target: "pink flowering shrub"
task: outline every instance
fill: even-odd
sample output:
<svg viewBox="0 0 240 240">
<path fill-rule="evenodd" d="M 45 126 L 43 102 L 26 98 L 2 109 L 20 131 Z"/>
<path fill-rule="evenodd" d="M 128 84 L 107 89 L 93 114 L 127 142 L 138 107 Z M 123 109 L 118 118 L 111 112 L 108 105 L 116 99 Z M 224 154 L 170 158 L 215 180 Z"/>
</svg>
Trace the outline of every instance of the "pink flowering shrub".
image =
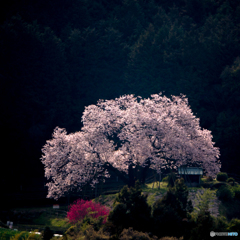
<svg viewBox="0 0 240 240">
<path fill-rule="evenodd" d="M 105 216 L 104 219 L 103 223 L 105 223 L 110 210 L 106 207 L 102 205 L 99 203 L 92 202 L 92 200 L 89 201 L 81 199 L 79 199 L 76 201 L 71 205 L 67 214 L 67 217 L 71 223 L 75 223 L 80 220 L 83 220 L 86 215 L 89 214 L 91 217 L 96 218 L 100 217 L 101 216 Z"/>
</svg>

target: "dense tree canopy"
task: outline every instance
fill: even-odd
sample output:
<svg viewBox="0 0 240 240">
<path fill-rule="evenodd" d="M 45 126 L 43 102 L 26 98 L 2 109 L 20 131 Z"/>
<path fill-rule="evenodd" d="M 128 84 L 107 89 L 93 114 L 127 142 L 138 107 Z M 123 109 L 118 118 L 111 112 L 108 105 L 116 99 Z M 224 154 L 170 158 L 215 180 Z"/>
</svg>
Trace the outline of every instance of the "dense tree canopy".
<svg viewBox="0 0 240 240">
<path fill-rule="evenodd" d="M 0 83 L 1 113 L 0 125 L 3 130 L 2 135 L 4 140 L 3 149 L 15 148 L 7 156 L 14 161 L 6 161 L 6 169 L 1 177 L 2 185 L 7 187 L 12 178 L 18 178 L 16 188 L 20 189 L 20 185 L 27 184 L 29 177 L 44 175 L 43 166 L 39 160 L 41 156 L 41 149 L 55 127 L 66 128 L 68 132 L 75 132 L 80 130 L 82 126 L 80 120 L 85 107 L 95 103 L 99 99 L 114 99 L 124 94 L 133 94 L 147 98 L 152 94 L 162 92 L 168 97 L 182 93 L 187 96 L 193 112 L 200 119 L 202 128 L 211 130 L 214 141 L 221 150 L 222 171 L 239 173 L 240 121 L 239 75 L 240 37 L 240 3 L 236 0 L 185 0 L 157 1 L 135 0 L 118 0 L 114 1 L 100 0 L 89 1 L 85 0 L 58 0 L 44 1 L 13 0 L 0 2 Z"/>
<path fill-rule="evenodd" d="M 128 172 L 133 167 L 140 166 L 145 167 L 148 165 L 158 172 L 165 168 L 176 168 L 183 165 L 198 166 L 202 166 L 206 174 L 213 177 L 220 171 L 219 150 L 212 141 L 211 131 L 200 128 L 199 121 L 193 114 L 191 110 L 186 97 L 182 96 L 178 97 L 174 96 L 170 99 L 160 94 L 153 94 L 151 98 L 145 99 L 131 95 L 126 95 L 114 100 L 99 100 L 97 104 L 86 107 L 82 118 L 83 126 L 80 132 L 67 135 L 65 130 L 57 127 L 54 132 L 52 140 L 47 141 L 42 150 L 43 154 L 42 161 L 45 166 L 45 175 L 50 180 L 48 197 L 59 197 L 69 190 L 75 187 L 80 187 L 89 182 L 94 186 L 97 182 L 100 175 L 106 176 L 107 172 L 104 169 L 104 164 L 108 163 L 118 170 Z"/>
</svg>

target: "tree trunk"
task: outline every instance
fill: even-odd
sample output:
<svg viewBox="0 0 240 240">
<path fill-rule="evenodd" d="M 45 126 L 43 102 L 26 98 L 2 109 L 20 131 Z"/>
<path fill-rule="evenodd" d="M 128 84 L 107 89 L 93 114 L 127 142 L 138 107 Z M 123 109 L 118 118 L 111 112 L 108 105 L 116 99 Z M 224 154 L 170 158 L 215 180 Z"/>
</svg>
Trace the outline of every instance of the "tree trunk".
<svg viewBox="0 0 240 240">
<path fill-rule="evenodd" d="M 146 164 L 146 166 L 141 168 L 141 175 L 139 181 L 140 179 L 140 183 L 145 184 L 145 181 L 147 176 L 148 170 L 150 167 L 150 161 L 148 158 L 146 161 L 147 166 Z"/>
<path fill-rule="evenodd" d="M 128 168 L 128 177 L 129 179 L 128 183 L 128 187 L 134 187 L 135 184 L 134 173 L 133 165 L 131 163 Z"/>
</svg>

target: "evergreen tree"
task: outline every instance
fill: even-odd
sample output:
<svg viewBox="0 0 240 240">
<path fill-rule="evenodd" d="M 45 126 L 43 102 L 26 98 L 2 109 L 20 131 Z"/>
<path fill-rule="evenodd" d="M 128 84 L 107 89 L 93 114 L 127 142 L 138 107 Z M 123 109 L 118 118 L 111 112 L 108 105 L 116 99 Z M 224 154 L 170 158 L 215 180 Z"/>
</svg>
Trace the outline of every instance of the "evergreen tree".
<svg viewBox="0 0 240 240">
<path fill-rule="evenodd" d="M 153 214 L 152 214 L 154 221 L 154 232 L 158 237 L 167 236 L 174 236 L 179 237 L 183 236 L 186 232 L 186 230 L 189 226 L 189 224 L 185 224 L 185 220 L 187 223 L 190 218 L 189 214 L 193 209 L 191 201 L 188 201 L 188 190 L 185 184 L 183 179 L 177 179 L 174 187 L 170 187 L 164 197 L 156 201 L 153 206 Z"/>
<path fill-rule="evenodd" d="M 121 226 L 121 229 L 132 227 L 135 230 L 146 232 L 144 231 L 150 231 L 151 223 L 151 207 L 147 203 L 147 195 L 142 195 L 142 191 L 140 187 L 138 180 L 134 187 L 129 188 L 126 186 L 120 191 L 115 200 L 115 207 L 112 212 L 111 211 L 107 220 L 111 222 L 117 227 Z"/>
</svg>

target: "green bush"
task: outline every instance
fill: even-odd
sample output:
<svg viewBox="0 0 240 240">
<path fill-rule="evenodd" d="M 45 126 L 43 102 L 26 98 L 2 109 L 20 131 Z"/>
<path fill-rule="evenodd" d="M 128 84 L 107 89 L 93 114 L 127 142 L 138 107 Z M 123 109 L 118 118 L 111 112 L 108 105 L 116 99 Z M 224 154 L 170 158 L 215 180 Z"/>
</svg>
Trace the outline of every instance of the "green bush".
<svg viewBox="0 0 240 240">
<path fill-rule="evenodd" d="M 188 240 L 197 240 L 210 239 L 210 233 L 214 228 L 214 224 L 215 226 L 214 220 L 211 216 L 209 211 L 200 211 L 197 218 L 196 222 L 196 226 L 191 230 L 190 239 Z"/>
<path fill-rule="evenodd" d="M 141 195 L 142 191 L 140 187 L 139 183 L 136 183 L 134 188 L 129 188 L 126 186 L 120 191 L 115 200 L 116 205 L 114 209 L 110 213 L 108 217 L 108 221 L 112 222 L 116 226 L 122 226 L 122 229 L 131 227 L 135 230 L 144 231 L 148 231 L 151 224 L 151 207 L 147 203 L 147 195 Z"/>
<path fill-rule="evenodd" d="M 135 231 L 131 228 L 127 229 L 124 229 L 119 238 L 119 240 L 157 240 L 157 237 L 155 236 L 151 237 L 146 233 Z M 184 239 L 182 237 L 180 238 L 166 236 L 158 240 L 180 240 Z"/>
<path fill-rule="evenodd" d="M 88 216 L 88 214 L 81 222 L 80 220 L 80 225 L 81 225 L 80 229 L 83 233 L 89 226 L 92 226 L 95 231 L 99 231 L 100 229 L 103 224 L 104 218 L 103 216 L 99 216 L 98 218 L 93 218 L 92 216 Z"/>
<path fill-rule="evenodd" d="M 210 176 L 207 176 L 207 180 L 208 182 L 212 182 L 213 180 L 214 179 Z"/>
<path fill-rule="evenodd" d="M 240 219 L 235 219 L 237 218 L 231 220 L 227 229 L 229 231 L 234 232 L 238 232 L 239 235 L 240 233 Z"/>
<path fill-rule="evenodd" d="M 207 189 L 203 189 L 202 187 L 202 192 L 198 192 L 194 201 L 195 203 L 195 205 L 193 213 L 191 214 L 194 219 L 195 219 L 200 211 L 208 211 L 211 206 L 213 205 L 212 201 L 215 197 L 215 194 L 216 190 Z"/>
<path fill-rule="evenodd" d="M 206 188 L 211 188 L 213 184 L 213 178 L 209 176 L 206 177 L 205 175 L 203 178 L 202 176 L 200 183 L 201 187 Z"/>
<path fill-rule="evenodd" d="M 176 202 L 175 198 L 172 193 L 167 192 L 167 197 L 162 200 L 156 202 L 153 207 L 154 207 L 153 212 L 154 223 L 152 232 L 159 237 L 168 236 L 170 235 L 178 237 L 182 235 L 182 230 L 181 232 L 182 226 L 182 218 L 178 215 L 173 206 L 167 205 L 167 201 Z"/>
<path fill-rule="evenodd" d="M 183 237 L 179 238 L 179 239 L 175 237 L 164 237 L 158 240 L 183 240 Z"/>
<path fill-rule="evenodd" d="M 72 238 L 77 236 L 79 231 L 79 227 L 78 224 L 76 224 L 72 226 L 68 228 L 68 229 L 65 233 L 66 236 L 70 236 Z"/>
<path fill-rule="evenodd" d="M 10 240 L 42 240 L 42 237 L 40 235 L 33 233 L 35 232 L 29 233 L 25 231 L 21 231 L 23 232 L 18 233 L 10 238 Z"/>
<path fill-rule="evenodd" d="M 234 185 L 233 190 L 235 194 L 235 199 L 240 201 L 240 185 L 236 186 L 235 187 Z"/>
<path fill-rule="evenodd" d="M 202 181 L 201 183 L 201 187 L 206 188 L 212 188 L 213 184 L 214 183 L 210 182 L 205 181 L 207 182 Z"/>
<path fill-rule="evenodd" d="M 147 233 L 140 232 L 132 230 L 134 229 L 132 228 L 128 228 L 130 229 L 124 229 L 120 235 L 119 239 L 122 240 L 151 240 L 151 239 Z"/>
<path fill-rule="evenodd" d="M 105 240 L 109 239 L 109 236 L 105 235 L 102 230 L 98 231 L 94 230 L 94 229 L 91 225 L 84 233 L 84 240 Z M 80 239 L 79 237 L 78 239 Z"/>
<path fill-rule="evenodd" d="M 223 182 L 227 181 L 228 177 L 227 173 L 223 172 L 219 172 L 217 175 L 217 180 L 220 181 L 225 181 Z"/>
<path fill-rule="evenodd" d="M 49 240 L 54 236 L 53 232 L 49 227 L 45 227 L 44 231 L 42 233 L 42 239 L 45 240 Z"/>
<path fill-rule="evenodd" d="M 21 232 L 11 237 L 10 240 L 23 240 L 27 239 L 28 233 L 24 231 Z"/>
<path fill-rule="evenodd" d="M 219 183 L 215 183 L 211 185 L 211 189 L 219 189 L 221 187 L 226 186 L 230 186 L 225 182 L 217 182 Z"/>
<path fill-rule="evenodd" d="M 184 183 L 184 179 L 179 179 L 175 181 L 175 187 L 168 189 L 167 194 L 160 199 L 155 202 L 153 206 L 153 215 L 152 213 L 154 223 L 152 232 L 159 237 L 169 236 L 180 237 L 184 235 L 185 231 L 185 223 L 181 220 L 189 218 L 189 213 L 193 210 L 191 201 L 188 201 L 188 191 L 187 187 Z"/>
<path fill-rule="evenodd" d="M 168 176 L 167 176 L 163 178 L 162 181 L 163 182 L 168 182 Z"/>
<path fill-rule="evenodd" d="M 232 188 L 231 187 L 226 185 L 227 186 L 222 186 L 218 189 L 216 194 L 219 200 L 224 201 L 229 201 L 233 200 L 235 194 Z"/>
<path fill-rule="evenodd" d="M 33 232 L 29 234 L 27 239 L 25 240 L 42 240 L 42 236 L 38 234 L 36 234 Z"/>
<path fill-rule="evenodd" d="M 102 235 L 102 233 L 100 234 L 101 227 L 103 226 L 103 222 L 104 218 L 102 217 L 94 218 L 88 215 L 86 215 L 83 220 L 81 220 L 76 223 L 67 230 L 64 235 L 63 240 L 70 239 L 81 239 L 85 236 L 87 239 L 92 237 L 94 239 L 100 239 L 100 237 L 98 236 Z"/>
<path fill-rule="evenodd" d="M 0 239 L 3 240 L 9 240 L 12 236 L 12 238 L 16 235 L 18 235 L 22 232 L 16 231 L 15 231 L 11 229 L 0 228 Z"/>
<path fill-rule="evenodd" d="M 1 221 L 0 222 L 0 228 L 3 228 L 8 229 L 9 227 Z"/>
<path fill-rule="evenodd" d="M 215 226 L 214 231 L 217 232 L 227 232 L 228 223 L 226 217 L 222 216 L 219 217 L 214 219 L 215 221 Z"/>
<path fill-rule="evenodd" d="M 229 184 L 230 182 L 233 187 L 235 184 L 235 179 L 231 177 L 232 178 L 228 178 L 227 181 Z"/>
<path fill-rule="evenodd" d="M 172 172 L 168 174 L 167 183 L 168 181 L 168 187 L 174 187 L 174 184 L 176 180 L 176 174 L 173 172 Z"/>
</svg>

